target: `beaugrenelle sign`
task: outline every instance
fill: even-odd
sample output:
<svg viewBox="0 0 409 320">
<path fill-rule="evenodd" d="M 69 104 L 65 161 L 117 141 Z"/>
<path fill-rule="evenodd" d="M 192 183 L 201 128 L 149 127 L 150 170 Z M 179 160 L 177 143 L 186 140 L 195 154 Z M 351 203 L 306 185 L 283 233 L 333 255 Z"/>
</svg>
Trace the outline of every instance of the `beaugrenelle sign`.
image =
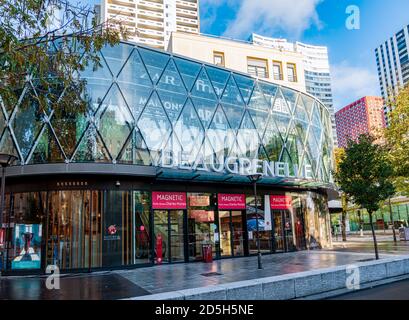
<svg viewBox="0 0 409 320">
<path fill-rule="evenodd" d="M 191 156 L 187 153 L 182 151 L 174 155 L 172 152 L 164 151 L 161 154 L 159 161 L 159 166 L 166 168 L 178 169 L 194 171 L 215 172 L 219 173 L 234 174 L 245 176 L 256 173 L 260 173 L 265 177 L 277 177 L 290 178 L 313 179 L 312 172 L 312 166 L 307 164 L 303 165 L 300 171 L 298 165 L 293 165 L 293 171 L 296 175 L 291 175 L 290 165 L 285 162 L 277 162 L 257 159 L 241 158 L 231 156 L 227 157 L 222 156 L 216 157 L 211 155 L 209 163 L 205 160 L 203 156 L 199 156 L 197 159 L 192 161 Z"/>
</svg>

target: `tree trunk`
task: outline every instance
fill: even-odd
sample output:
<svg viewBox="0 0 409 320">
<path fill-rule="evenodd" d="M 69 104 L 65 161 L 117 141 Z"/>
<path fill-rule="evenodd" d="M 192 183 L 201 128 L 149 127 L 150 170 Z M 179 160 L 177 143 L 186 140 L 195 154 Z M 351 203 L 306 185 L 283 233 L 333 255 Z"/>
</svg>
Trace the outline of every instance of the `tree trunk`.
<svg viewBox="0 0 409 320">
<path fill-rule="evenodd" d="M 342 241 L 345 242 L 347 241 L 346 232 L 346 213 L 347 212 L 343 211 L 341 217 L 342 233 Z"/>
<path fill-rule="evenodd" d="M 374 247 L 375 251 L 376 260 L 379 260 L 379 256 L 377 243 L 376 236 L 373 224 L 373 221 L 372 212 L 368 212 L 369 214 L 370 222 L 372 233 L 374 243 Z"/>
<path fill-rule="evenodd" d="M 347 202 L 348 204 L 347 198 L 345 194 L 343 194 L 341 195 L 342 209 L 341 219 L 342 233 L 342 241 L 345 242 L 347 241 L 346 234 L 346 224 L 347 206 Z"/>
</svg>

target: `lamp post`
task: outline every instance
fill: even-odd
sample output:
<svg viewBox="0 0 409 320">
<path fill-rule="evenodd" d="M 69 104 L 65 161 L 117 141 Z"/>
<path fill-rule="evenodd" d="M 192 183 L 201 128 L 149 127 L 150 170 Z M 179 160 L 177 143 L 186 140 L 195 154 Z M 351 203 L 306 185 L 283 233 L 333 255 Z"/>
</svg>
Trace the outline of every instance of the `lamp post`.
<svg viewBox="0 0 409 320">
<path fill-rule="evenodd" d="M 6 167 L 10 166 L 16 159 L 17 161 L 17 157 L 13 155 L 4 153 L 0 153 L 0 165 L 2 168 L 1 194 L 0 215 L 0 228 L 4 227 L 3 226 L 3 214 L 5 206 L 5 171 Z M 4 234 L 4 239 L 3 244 L 4 248 L 3 253 L 3 257 L 2 270 L 5 266 L 5 262 L 6 263 L 5 259 L 6 255 L 4 251 L 8 249 L 7 248 L 6 243 L 8 238 L 7 235 L 8 231 L 7 227 Z"/>
<path fill-rule="evenodd" d="M 262 178 L 262 174 L 260 173 L 256 173 L 247 176 L 249 180 L 253 183 L 254 190 L 255 208 L 256 222 L 257 242 L 258 265 L 258 269 L 262 269 L 261 255 L 260 246 L 259 225 L 258 220 L 258 210 L 257 191 L 256 186 L 258 181 Z"/>
</svg>

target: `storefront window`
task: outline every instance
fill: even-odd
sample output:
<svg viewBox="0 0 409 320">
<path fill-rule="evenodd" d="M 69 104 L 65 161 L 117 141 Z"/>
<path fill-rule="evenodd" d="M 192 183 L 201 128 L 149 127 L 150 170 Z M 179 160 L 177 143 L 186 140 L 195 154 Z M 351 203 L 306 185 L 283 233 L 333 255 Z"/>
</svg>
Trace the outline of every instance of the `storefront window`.
<svg viewBox="0 0 409 320">
<path fill-rule="evenodd" d="M 8 250 L 4 250 L 10 264 L 6 267 L 13 270 L 22 269 L 41 269 L 41 246 L 43 234 L 43 220 L 45 217 L 45 206 L 46 192 L 38 192 L 36 193 L 26 193 L 14 194 L 11 198 L 12 210 L 6 218 L 7 224 L 9 227 L 7 231 L 9 242 L 5 242 Z"/>
<path fill-rule="evenodd" d="M 215 199 L 215 195 L 208 193 L 188 193 L 188 241 L 189 261 L 202 260 L 202 246 L 210 244 L 212 247 L 214 257 L 216 253 L 216 242 L 219 236 L 215 220 L 215 209 L 214 205 Z"/>
<path fill-rule="evenodd" d="M 271 212 L 270 208 L 265 208 L 264 201 L 264 197 L 259 196 L 257 200 L 257 205 L 258 225 L 260 241 L 260 252 L 272 252 L 272 233 Z M 257 221 L 256 217 L 255 208 L 254 196 L 252 197 L 247 197 L 246 200 L 247 204 L 246 209 L 248 238 L 249 254 L 257 254 Z"/>
</svg>

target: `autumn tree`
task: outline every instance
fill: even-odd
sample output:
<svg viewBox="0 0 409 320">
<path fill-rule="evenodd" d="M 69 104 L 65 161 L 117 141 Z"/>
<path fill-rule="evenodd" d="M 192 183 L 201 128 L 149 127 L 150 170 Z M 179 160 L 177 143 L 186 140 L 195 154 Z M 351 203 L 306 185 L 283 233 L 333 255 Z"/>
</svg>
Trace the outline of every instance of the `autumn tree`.
<svg viewBox="0 0 409 320">
<path fill-rule="evenodd" d="M 373 213 L 379 210 L 381 203 L 393 195 L 395 191 L 391 180 L 393 176 L 393 169 L 387 155 L 385 147 L 374 143 L 374 138 L 368 135 L 361 135 L 357 142 L 350 140 L 344 154 L 341 158 L 335 177 L 337 183 L 348 198 L 363 209 L 366 209 L 369 215 L 374 245 L 376 259 L 379 259 L 375 230 L 373 224 Z"/>
</svg>

